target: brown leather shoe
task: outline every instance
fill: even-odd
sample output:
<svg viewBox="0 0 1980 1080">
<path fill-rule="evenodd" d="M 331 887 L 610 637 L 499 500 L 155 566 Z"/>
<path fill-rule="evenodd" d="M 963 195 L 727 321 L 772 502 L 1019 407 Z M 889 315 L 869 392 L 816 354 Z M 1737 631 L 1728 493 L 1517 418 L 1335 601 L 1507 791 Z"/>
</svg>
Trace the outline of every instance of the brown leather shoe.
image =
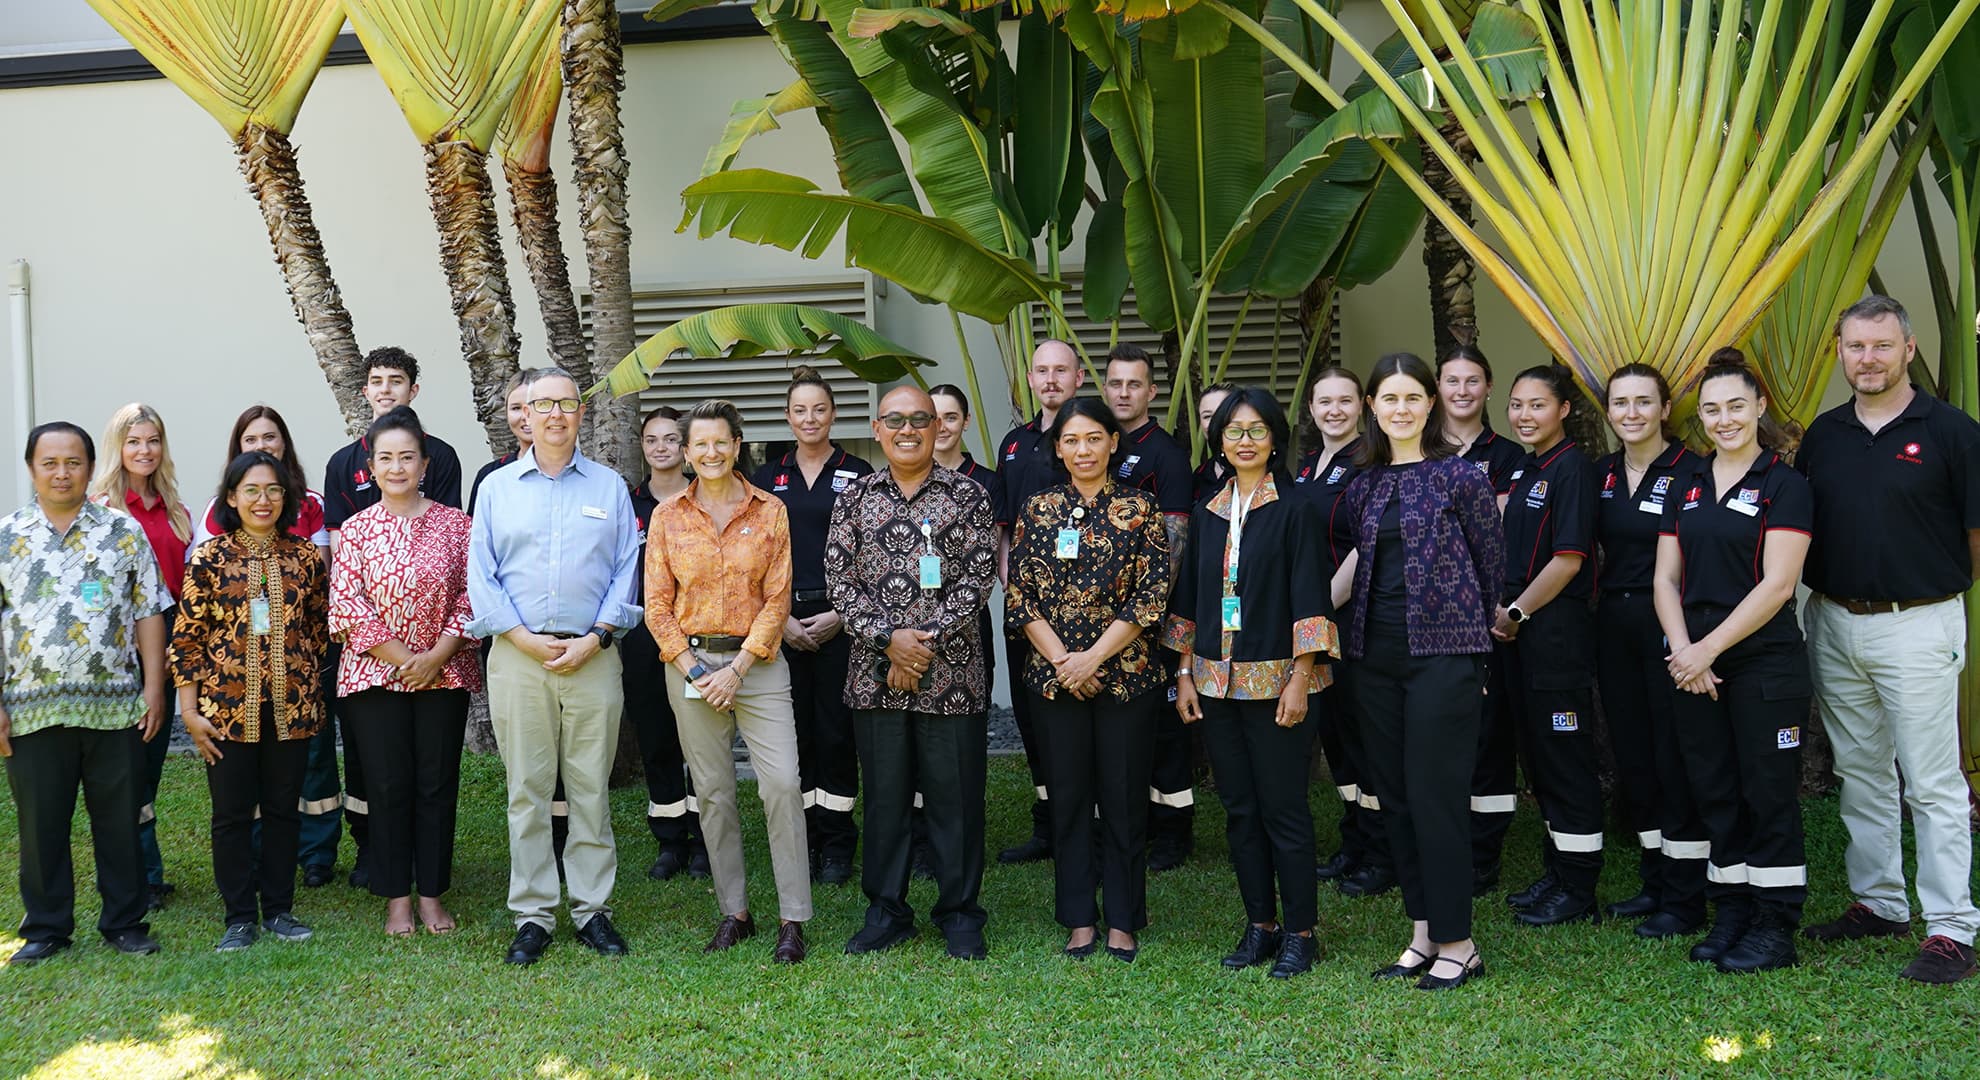
<svg viewBox="0 0 1980 1080">
<path fill-rule="evenodd" d="M 756 929 L 753 919 L 725 916 L 710 943 L 703 949 L 706 954 L 725 950 L 734 946 L 744 940 L 754 936 Z"/>
<path fill-rule="evenodd" d="M 787 922 L 780 926 L 772 959 L 777 963 L 790 964 L 800 963 L 806 958 L 807 950 L 801 922 Z"/>
</svg>

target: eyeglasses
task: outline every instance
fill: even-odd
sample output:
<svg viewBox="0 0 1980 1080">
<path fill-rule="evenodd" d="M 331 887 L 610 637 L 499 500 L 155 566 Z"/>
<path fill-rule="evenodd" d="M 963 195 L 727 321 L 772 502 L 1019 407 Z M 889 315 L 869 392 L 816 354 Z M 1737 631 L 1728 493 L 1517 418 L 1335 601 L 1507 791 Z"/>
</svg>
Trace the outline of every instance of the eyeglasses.
<svg viewBox="0 0 1980 1080">
<path fill-rule="evenodd" d="M 1254 442 L 1265 442 L 1272 436 L 1270 428 L 1262 424 L 1253 425 L 1248 427 L 1235 424 L 1225 426 L 1222 433 L 1225 440 L 1232 441 L 1248 440 Z"/>
<path fill-rule="evenodd" d="M 578 398 L 569 398 L 557 399 L 544 398 L 531 400 L 528 404 L 535 413 L 542 414 L 548 414 L 554 411 L 560 411 L 566 414 L 574 414 L 579 411 L 582 403 Z"/>
<path fill-rule="evenodd" d="M 880 418 L 881 423 L 888 429 L 897 431 L 909 426 L 916 430 L 925 430 L 934 423 L 935 417 L 925 412 L 916 412 L 911 414 L 889 413 Z"/>
<path fill-rule="evenodd" d="M 261 486 L 257 485 L 247 485 L 237 489 L 237 495 L 240 502 L 251 503 L 258 502 L 264 499 L 273 502 L 280 502 L 285 494 L 285 489 L 280 485 Z"/>
</svg>

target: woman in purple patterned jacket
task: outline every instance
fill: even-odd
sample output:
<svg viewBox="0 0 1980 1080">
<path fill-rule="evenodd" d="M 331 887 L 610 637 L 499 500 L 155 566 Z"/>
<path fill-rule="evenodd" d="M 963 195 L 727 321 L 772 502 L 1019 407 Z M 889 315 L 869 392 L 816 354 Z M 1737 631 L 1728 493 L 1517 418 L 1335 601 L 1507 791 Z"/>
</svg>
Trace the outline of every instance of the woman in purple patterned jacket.
<svg viewBox="0 0 1980 1080">
<path fill-rule="evenodd" d="M 1434 377 L 1424 360 L 1402 352 L 1379 359 L 1369 379 L 1368 415 L 1373 419 L 1361 450 L 1363 471 L 1348 487 L 1337 509 L 1354 527 L 1355 551 L 1344 560 L 1332 583 L 1336 602 L 1347 613 L 1344 655 L 1357 663 L 1355 695 L 1367 749 L 1366 770 L 1379 800 L 1413 931 L 1411 942 L 1396 962 L 1373 973 L 1378 980 L 1417 976 L 1418 989 L 1451 989 L 1484 972 L 1472 935 L 1469 799 L 1493 609 L 1505 552 L 1494 493 L 1484 474 L 1458 457 L 1444 436 Z"/>
</svg>

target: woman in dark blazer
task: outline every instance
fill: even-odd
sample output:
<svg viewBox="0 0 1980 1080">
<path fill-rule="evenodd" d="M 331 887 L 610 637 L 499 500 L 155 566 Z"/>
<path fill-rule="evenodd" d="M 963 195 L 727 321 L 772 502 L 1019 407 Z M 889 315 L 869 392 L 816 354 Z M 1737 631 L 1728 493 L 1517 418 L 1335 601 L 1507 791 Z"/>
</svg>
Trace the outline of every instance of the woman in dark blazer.
<svg viewBox="0 0 1980 1080">
<path fill-rule="evenodd" d="M 1412 928 L 1411 942 L 1396 962 L 1373 973 L 1380 979 L 1415 977 L 1421 989 L 1451 989 L 1484 972 L 1471 933 L 1470 783 L 1475 763 L 1485 662 L 1491 651 L 1492 607 L 1502 571 L 1503 540 L 1493 489 L 1483 473 L 1461 458 L 1443 433 L 1433 374 L 1421 359 L 1405 353 L 1383 356 L 1370 376 L 1370 425 L 1362 454 L 1363 472 L 1348 486 L 1339 509 L 1354 530 L 1355 548 L 1335 577 L 1334 596 L 1354 595 L 1346 630 L 1346 654 L 1356 668 L 1355 699 L 1368 752 L 1367 766 L 1382 812 Z"/>
<path fill-rule="evenodd" d="M 1311 500 L 1296 498 L 1284 463 L 1290 428 L 1274 396 L 1258 387 L 1240 387 L 1222 400 L 1209 426 L 1228 480 L 1193 512 L 1163 643 L 1180 654 L 1176 706 L 1185 723 L 1205 722 L 1205 739 L 1226 813 L 1228 842 L 1248 921 L 1237 946 L 1222 962 L 1233 969 L 1270 963 L 1272 977 L 1287 978 L 1310 970 L 1316 953 L 1317 891 L 1312 813 L 1307 798 L 1307 770 L 1315 730 L 1306 722 L 1310 695 L 1331 681 L 1323 659 L 1339 656 L 1328 586 L 1326 526 Z"/>
</svg>

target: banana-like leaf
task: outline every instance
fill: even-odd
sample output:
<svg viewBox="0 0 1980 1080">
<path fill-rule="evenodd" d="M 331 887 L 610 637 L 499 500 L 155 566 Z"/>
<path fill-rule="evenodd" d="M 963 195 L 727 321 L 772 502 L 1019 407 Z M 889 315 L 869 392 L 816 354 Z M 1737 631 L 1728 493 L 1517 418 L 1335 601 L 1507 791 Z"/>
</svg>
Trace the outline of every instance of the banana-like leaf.
<svg viewBox="0 0 1980 1080">
<path fill-rule="evenodd" d="M 1126 236 L 1126 260 L 1135 289 L 1138 316 L 1149 328 L 1165 332 L 1177 328 L 1193 307 L 1196 295 L 1180 246 L 1181 227 L 1160 191 L 1143 178 L 1129 182 L 1124 194 L 1123 209 L 1128 228 Z"/>
<path fill-rule="evenodd" d="M 640 392 L 650 385 L 651 377 L 669 358 L 684 354 L 697 357 L 752 356 L 774 351 L 821 356 L 837 361 L 863 379 L 878 383 L 904 378 L 915 367 L 931 364 L 929 359 L 891 341 L 865 325 L 838 313 L 812 306 L 792 304 L 747 304 L 713 309 L 675 323 L 643 343 L 617 365 L 604 381 L 586 391 L 587 397 L 605 389 L 617 397 Z"/>
<path fill-rule="evenodd" d="M 1378 169 L 1366 198 L 1360 203 L 1335 254 L 1321 273 L 1333 281 L 1337 289 L 1351 289 L 1377 280 L 1393 268 L 1418 235 L 1426 209 L 1386 160 L 1378 164 Z M 1421 150 L 1416 143 L 1397 144 L 1396 153 L 1406 167 L 1420 168 Z"/>
<path fill-rule="evenodd" d="M 1058 218 L 1077 135 L 1075 124 L 1075 56 L 1070 39 L 1051 25 L 1044 13 L 1036 11 L 1022 18 L 1019 30 L 1016 69 L 1013 171 L 1019 204 L 1033 234 Z"/>
<path fill-rule="evenodd" d="M 349 19 L 368 55 L 422 144 L 461 140 L 486 153 L 516 91 L 541 53 L 545 40 L 561 26 L 562 0 L 482 0 L 473 4 L 449 0 L 342 0 Z"/>
<path fill-rule="evenodd" d="M 693 11 L 722 5 L 733 0 L 663 0 L 647 11 L 644 19 L 658 23 L 664 23 Z M 818 19 L 818 12 L 815 0 L 757 0 L 755 7 L 757 15 L 774 14 L 809 21 Z"/>
<path fill-rule="evenodd" d="M 298 112 L 346 17 L 338 0 L 284 0 L 279 4 L 253 0 L 192 4 L 177 0 L 89 0 L 90 6 L 147 60 L 212 116 L 236 140 L 250 123 L 288 135 Z"/>
<path fill-rule="evenodd" d="M 919 210 L 919 203 L 884 116 L 863 85 L 826 25 L 775 14 L 760 6 L 755 13 L 781 54 L 822 103 L 815 112 L 830 141 L 842 189 L 855 197 Z"/>
<path fill-rule="evenodd" d="M 1096 209 L 1089 223 L 1086 238 L 1086 261 L 1082 292 L 1082 307 L 1088 317 L 1099 322 L 1109 322 L 1119 316 L 1120 306 L 1130 280 L 1125 243 L 1125 214 L 1121 200 L 1113 198 Z"/>
<path fill-rule="evenodd" d="M 777 117 L 802 108 L 822 109 L 825 104 L 803 79 L 797 79 L 773 96 L 740 100 L 733 107 L 721 138 L 710 149 L 704 160 L 700 175 L 705 176 L 729 169 L 746 141 L 754 136 L 780 127 Z"/>
<path fill-rule="evenodd" d="M 908 208 L 822 192 L 809 179 L 763 170 L 745 169 L 714 174 L 698 181 L 682 192 L 686 209 L 679 232 L 699 219 L 699 235 L 704 238 L 725 231 L 735 239 L 780 247 L 812 259 L 821 258 L 843 230 L 847 263 L 871 271 L 915 293 L 990 322 L 1000 322 L 1020 301 L 1048 301 L 1063 285 L 1041 278 L 1029 263 L 985 247 L 950 219 L 920 214 Z"/>
<path fill-rule="evenodd" d="M 1319 99 L 1276 54 L 1268 52 L 1263 57 L 1266 112 L 1266 161 L 1275 162 L 1283 158 L 1295 141 L 1321 119 L 1327 109 L 1315 108 Z M 1303 15 L 1293 0 L 1268 0 L 1259 22 L 1310 68 L 1325 76 L 1330 71 L 1331 43 Z M 1339 0 L 1325 0 L 1332 10 L 1338 11 Z"/>
<path fill-rule="evenodd" d="M 921 7 L 897 7 L 893 8 L 857 8 L 847 22 L 847 33 L 853 38 L 870 39 L 903 25 L 912 25 L 941 30 L 959 37 L 977 37 L 975 28 L 965 20 L 941 8 Z"/>
<path fill-rule="evenodd" d="M 563 89 L 560 40 L 557 34 L 545 37 L 537 58 L 518 89 L 498 129 L 496 145 L 502 156 L 534 172 L 548 170 L 548 158 Z"/>
<path fill-rule="evenodd" d="M 1423 218 L 1423 207 L 1389 167 L 1362 141 L 1344 143 L 1335 162 L 1265 218 L 1247 251 L 1216 284 L 1220 291 L 1253 293 L 1278 299 L 1296 299 L 1320 275 L 1335 279 L 1337 288 L 1345 289 L 1374 280 L 1393 265 L 1415 237 Z M 1411 165 L 1420 161 L 1420 153 L 1411 142 L 1398 145 L 1398 153 Z"/>
<path fill-rule="evenodd" d="M 1178 221 L 1183 261 L 1192 275 L 1203 273 L 1205 259 L 1229 230 L 1264 175 L 1265 119 L 1264 72 L 1258 43 L 1247 38 L 1234 39 L 1214 54 L 1198 59 L 1179 59 L 1176 54 L 1181 24 L 1189 15 L 1143 27 L 1141 57 L 1145 78 L 1153 93 L 1153 164 L 1155 184 Z M 1247 16 L 1256 16 L 1255 0 L 1240 0 L 1232 6 Z"/>
</svg>

